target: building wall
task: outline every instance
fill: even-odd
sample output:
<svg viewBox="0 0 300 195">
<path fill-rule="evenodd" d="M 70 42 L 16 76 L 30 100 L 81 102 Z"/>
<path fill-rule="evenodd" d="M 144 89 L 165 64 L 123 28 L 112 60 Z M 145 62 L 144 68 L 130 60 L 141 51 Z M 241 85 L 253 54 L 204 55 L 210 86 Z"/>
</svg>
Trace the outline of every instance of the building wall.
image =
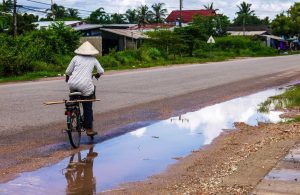
<svg viewBox="0 0 300 195">
<path fill-rule="evenodd" d="M 136 46 L 137 43 L 136 42 L 137 40 L 130 38 L 126 38 L 126 49 L 136 49 L 137 45 Z"/>
<path fill-rule="evenodd" d="M 91 36 L 89 37 L 82 37 L 80 38 L 80 42 L 81 44 L 85 42 L 85 41 L 89 41 L 99 52 L 99 55 L 102 56 L 102 37 L 100 36 Z"/>
</svg>

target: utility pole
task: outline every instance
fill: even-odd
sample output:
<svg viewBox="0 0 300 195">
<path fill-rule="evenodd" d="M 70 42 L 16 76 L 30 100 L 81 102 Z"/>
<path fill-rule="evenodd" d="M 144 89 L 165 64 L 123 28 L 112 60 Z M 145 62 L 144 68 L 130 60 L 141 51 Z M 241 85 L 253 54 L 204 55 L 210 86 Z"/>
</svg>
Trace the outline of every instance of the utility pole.
<svg viewBox="0 0 300 195">
<path fill-rule="evenodd" d="M 16 9 L 17 5 L 17 0 L 14 0 L 13 7 L 13 35 L 16 36 L 17 36 L 17 9 L 16 11 L 17 7 Z"/>
<path fill-rule="evenodd" d="M 51 0 L 51 8 L 53 19 L 53 21 L 55 21 L 55 17 L 54 8 L 54 0 Z"/>
<path fill-rule="evenodd" d="M 180 2 L 180 7 L 179 20 L 179 27 L 182 27 L 182 1 L 184 0 L 179 0 Z"/>
</svg>

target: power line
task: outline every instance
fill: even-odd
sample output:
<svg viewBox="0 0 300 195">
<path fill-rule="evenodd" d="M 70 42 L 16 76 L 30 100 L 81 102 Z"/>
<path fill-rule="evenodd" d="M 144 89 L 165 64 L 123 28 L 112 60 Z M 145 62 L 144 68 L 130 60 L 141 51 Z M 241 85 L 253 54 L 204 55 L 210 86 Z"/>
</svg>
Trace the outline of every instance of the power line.
<svg viewBox="0 0 300 195">
<path fill-rule="evenodd" d="M 51 7 L 51 4 L 38 1 L 32 0 L 25 0 L 27 1 L 36 3 L 46 5 L 50 5 Z"/>
<path fill-rule="evenodd" d="M 39 1 L 35 0 L 25 0 L 27 1 L 36 3 L 46 5 L 51 6 L 52 4 Z M 73 7 L 64 6 L 65 8 L 74 9 L 75 9 L 79 11 L 92 12 L 94 12 L 94 11 L 82 9 L 77 8 Z M 129 5 L 121 5 L 123 6 L 119 5 L 109 5 L 109 7 L 129 7 L 131 8 L 135 6 Z M 176 7 L 165 7 L 168 8 L 178 8 Z"/>
<path fill-rule="evenodd" d="M 36 9 L 38 8 L 27 7 L 27 6 L 18 5 L 17 7 L 19 7 L 21 9 L 27 10 L 35 12 L 44 13 L 46 14 L 48 12 L 39 10 L 41 8 Z"/>
</svg>

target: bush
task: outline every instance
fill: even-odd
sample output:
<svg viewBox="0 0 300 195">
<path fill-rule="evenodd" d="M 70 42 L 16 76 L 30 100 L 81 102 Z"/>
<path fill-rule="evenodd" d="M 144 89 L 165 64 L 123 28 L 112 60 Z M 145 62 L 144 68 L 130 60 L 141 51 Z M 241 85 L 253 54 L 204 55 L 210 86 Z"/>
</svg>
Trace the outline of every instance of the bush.
<svg viewBox="0 0 300 195">
<path fill-rule="evenodd" d="M 66 27 L 61 24 L 55 24 L 49 29 L 37 30 L 14 38 L 10 36 L 4 34 L 0 34 L 0 43 L 1 41 L 0 50 L 0 76 L 15 76 L 38 70 L 48 70 L 58 71 L 64 69 L 68 64 L 71 59 L 71 55 L 78 46 L 79 42 L 79 34 L 70 28 Z M 49 67 L 45 65 L 49 63 Z"/>
<path fill-rule="evenodd" d="M 160 59 L 161 57 L 161 53 L 158 49 L 154 48 L 149 48 L 146 53 L 147 53 L 147 54 L 151 59 L 156 60 Z"/>
</svg>

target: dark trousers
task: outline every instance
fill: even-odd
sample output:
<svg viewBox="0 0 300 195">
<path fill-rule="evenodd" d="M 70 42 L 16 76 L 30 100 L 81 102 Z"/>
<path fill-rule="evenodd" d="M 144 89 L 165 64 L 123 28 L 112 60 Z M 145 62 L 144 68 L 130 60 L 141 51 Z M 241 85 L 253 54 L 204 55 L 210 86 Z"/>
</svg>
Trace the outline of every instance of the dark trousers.
<svg viewBox="0 0 300 195">
<path fill-rule="evenodd" d="M 87 129 L 92 129 L 93 127 L 93 111 L 92 106 L 93 108 L 93 102 L 84 102 L 82 103 L 83 107 L 84 122 L 83 127 Z M 95 93 L 96 89 L 96 86 L 94 86 L 94 91 L 92 95 L 88 96 L 83 96 L 82 99 L 96 99 Z"/>
<path fill-rule="evenodd" d="M 92 110 L 93 103 L 91 102 L 84 102 L 82 103 L 83 107 L 84 122 L 83 127 L 87 129 L 92 129 L 93 127 L 93 108 Z"/>
<path fill-rule="evenodd" d="M 83 127 L 86 129 L 92 129 L 93 127 L 93 111 L 92 106 L 93 108 L 93 102 L 82 102 L 83 108 L 83 114 L 84 122 Z M 94 92 L 92 95 L 88 96 L 82 96 L 81 98 L 82 100 L 95 99 L 96 97 L 95 95 L 96 87 L 95 85 Z M 70 98 L 70 100 L 74 99 L 75 98 Z"/>
</svg>

